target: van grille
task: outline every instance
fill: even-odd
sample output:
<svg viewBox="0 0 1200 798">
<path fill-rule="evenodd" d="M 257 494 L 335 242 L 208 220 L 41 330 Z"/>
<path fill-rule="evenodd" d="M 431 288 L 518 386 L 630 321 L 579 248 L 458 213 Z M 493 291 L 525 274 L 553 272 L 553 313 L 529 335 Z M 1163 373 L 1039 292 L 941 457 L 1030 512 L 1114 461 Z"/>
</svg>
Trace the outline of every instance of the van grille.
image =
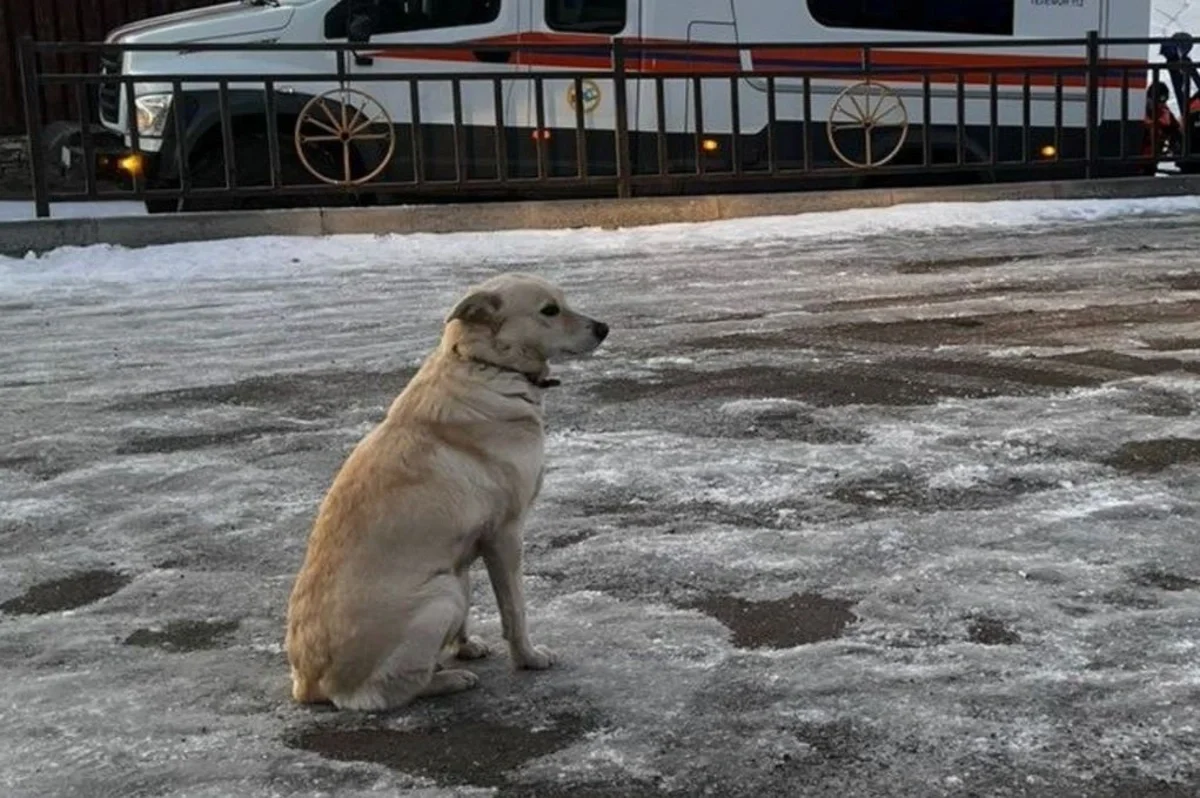
<svg viewBox="0 0 1200 798">
<path fill-rule="evenodd" d="M 117 82 L 102 82 L 99 87 L 98 98 L 98 104 L 101 121 L 105 123 L 114 124 L 119 123 L 120 109 L 121 84 Z M 105 53 L 101 54 L 101 74 L 119 76 L 121 72 L 121 58 L 120 54 Z"/>
</svg>

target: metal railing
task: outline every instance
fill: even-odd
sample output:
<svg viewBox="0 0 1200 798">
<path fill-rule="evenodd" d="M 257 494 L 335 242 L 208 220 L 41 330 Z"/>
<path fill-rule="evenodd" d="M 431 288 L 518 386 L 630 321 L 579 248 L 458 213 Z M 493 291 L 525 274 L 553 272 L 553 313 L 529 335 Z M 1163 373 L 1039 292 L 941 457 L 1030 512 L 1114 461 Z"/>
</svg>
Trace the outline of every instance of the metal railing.
<svg viewBox="0 0 1200 798">
<path fill-rule="evenodd" d="M 21 42 L 22 83 L 32 161 L 32 191 L 39 217 L 48 216 L 52 201 L 129 198 L 182 208 L 233 205 L 279 197 L 330 203 L 356 197 L 469 198 L 652 194 L 732 190 L 751 191 L 926 182 L 1091 177 L 1153 173 L 1162 158 L 1163 133 L 1149 119 L 1145 88 L 1170 70 L 1181 70 L 1191 95 L 1191 64 L 1150 63 L 1147 58 L 1106 58 L 1111 48 L 1160 44 L 1160 39 L 1102 39 L 1094 31 L 1082 39 L 1004 41 L 1002 53 L 972 54 L 997 42 L 668 43 L 609 38 L 596 45 L 463 43 L 396 46 L 384 44 L 118 44 Z M 82 165 L 76 184 L 51 187 L 51 168 L 40 97 L 52 85 L 73 89 L 79 133 L 64 145 Z M 112 69 L 129 54 L 187 54 L 193 69 L 145 74 L 72 72 L 57 66 L 60 55 L 98 56 Z M 223 56 L 281 53 L 303 53 L 331 69 L 250 75 L 221 68 Z M 171 99 L 164 126 L 152 136 L 140 129 L 137 87 L 153 85 Z M 467 65 L 452 71 L 391 71 L 367 65 L 372 59 Z M 111 190 L 101 170 L 131 155 L 137 159 Z M 1186 166 L 1192 157 L 1190 136 L 1182 135 L 1170 156 Z M 1182 131 L 1191 131 L 1193 111 L 1185 100 L 1181 113 Z M 564 87 L 565 112 L 554 98 Z M 373 101 L 382 115 L 363 111 Z"/>
</svg>

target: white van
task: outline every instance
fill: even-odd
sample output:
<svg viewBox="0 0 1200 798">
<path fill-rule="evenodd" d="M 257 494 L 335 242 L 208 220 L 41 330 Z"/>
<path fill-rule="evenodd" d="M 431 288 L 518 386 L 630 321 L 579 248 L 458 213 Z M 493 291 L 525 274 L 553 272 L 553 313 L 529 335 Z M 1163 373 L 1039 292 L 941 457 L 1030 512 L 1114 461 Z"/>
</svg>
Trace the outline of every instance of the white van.
<svg viewBox="0 0 1200 798">
<path fill-rule="evenodd" d="M 701 169 L 746 174 L 821 166 L 865 170 L 882 165 L 977 163 L 995 173 L 1027 178 L 1053 172 L 1019 167 L 1028 160 L 1082 158 L 1088 136 L 1086 33 L 1095 30 L 1101 39 L 1149 37 L 1150 0 L 549 0 L 246 0 L 146 20 L 114 31 L 107 41 L 122 44 L 251 43 L 255 44 L 354 43 L 344 82 L 306 77 L 335 74 L 338 56 L 330 51 L 132 52 L 105 60 L 105 73 L 147 77 L 136 90 L 137 143 L 150 185 L 179 184 L 178 152 L 186 154 L 191 185 L 225 185 L 222 144 L 233 148 L 238 185 L 270 184 L 268 165 L 277 152 L 286 182 L 448 181 L 461 193 L 498 176 L 514 184 L 537 175 L 611 177 L 617 166 L 612 41 L 624 41 L 630 167 L 649 184 L 660 172 L 688 176 Z M 1101 45 L 1095 53 L 1100 86 L 1095 143 L 1105 155 L 1136 154 L 1142 130 L 1146 45 Z M 134 147 L 121 84 L 111 83 L 100 90 L 100 122 Z M 232 129 L 225 140 L 216 82 L 182 81 L 181 108 L 173 108 L 171 82 L 154 77 L 168 74 L 246 76 L 225 88 Z M 379 78 L 393 73 L 421 75 L 421 81 Z M 555 45 L 557 49 L 503 50 L 518 45 Z M 265 98 L 264 78 L 273 78 L 271 102 Z M 591 71 L 587 79 L 554 76 Z M 587 136 L 575 136 L 581 117 Z M 864 53 L 861 42 L 879 43 Z"/>
</svg>

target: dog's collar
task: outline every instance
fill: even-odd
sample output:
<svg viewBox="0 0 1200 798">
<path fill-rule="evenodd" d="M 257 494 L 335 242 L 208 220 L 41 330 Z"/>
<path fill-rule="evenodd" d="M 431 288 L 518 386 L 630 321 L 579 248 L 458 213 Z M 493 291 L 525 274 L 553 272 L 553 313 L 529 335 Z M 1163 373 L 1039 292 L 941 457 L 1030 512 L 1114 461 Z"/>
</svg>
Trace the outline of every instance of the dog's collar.
<svg viewBox="0 0 1200 798">
<path fill-rule="evenodd" d="M 554 387 L 561 385 L 561 381 L 554 378 L 543 377 L 539 374 L 527 372 L 494 363 L 475 357 L 466 357 L 468 361 L 490 368 L 509 373 L 518 374 L 523 377 L 532 385 L 540 389 L 544 389 Z"/>
</svg>

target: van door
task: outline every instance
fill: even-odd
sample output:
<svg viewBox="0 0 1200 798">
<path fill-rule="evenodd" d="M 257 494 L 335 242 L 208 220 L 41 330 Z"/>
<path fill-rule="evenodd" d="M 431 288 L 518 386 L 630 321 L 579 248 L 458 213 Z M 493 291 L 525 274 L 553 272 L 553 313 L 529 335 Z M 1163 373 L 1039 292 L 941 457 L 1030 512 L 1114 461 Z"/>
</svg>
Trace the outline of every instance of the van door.
<svg viewBox="0 0 1200 798">
<path fill-rule="evenodd" d="M 1096 30 L 1102 39 L 1108 35 L 1110 18 L 1108 0 L 1074 0 L 1070 3 L 1051 3 L 1027 0 L 1015 4 L 1015 35 L 1042 38 L 1083 39 L 1088 31 Z M 1082 59 L 1084 54 L 1079 46 L 1069 46 L 1062 48 L 1046 48 L 1038 52 Z M 1104 105 L 1108 92 L 1100 91 L 1100 119 L 1104 118 Z M 1108 47 L 1101 45 L 1099 56 L 1102 61 L 1109 57 Z M 1122 0 L 1122 5 L 1134 6 L 1138 4 L 1137 0 Z M 1082 115 L 1082 104 L 1077 112 Z"/>
<path fill-rule="evenodd" d="M 487 43 L 513 43 L 528 26 L 528 0 L 341 0 L 328 11 L 325 22 L 326 39 L 345 41 L 349 5 L 372 7 L 373 22 L 370 41 L 348 61 L 353 87 L 382 104 L 396 126 L 395 179 L 411 180 L 413 101 L 410 80 L 370 80 L 368 76 L 391 73 L 417 73 L 432 78 L 418 82 L 419 142 L 423 180 L 496 177 L 496 132 L 498 121 L 509 130 L 525 116 L 528 90 L 527 70 L 515 53 L 486 49 Z M 500 111 L 497 115 L 495 83 L 491 78 L 469 79 L 472 72 L 481 75 L 511 74 L 514 78 L 500 80 Z M 452 49 L 419 49 L 422 44 L 462 44 Z M 456 81 L 431 79 L 440 73 L 456 73 L 464 79 Z M 456 123 L 460 125 L 458 138 L 454 134 Z M 386 49 L 401 44 L 405 49 Z M 456 150 L 461 172 L 456 167 Z"/>
<path fill-rule="evenodd" d="M 616 106 L 613 80 L 602 78 L 576 80 L 569 78 L 532 81 L 529 125 L 551 136 L 547 150 L 549 173 L 564 176 L 577 174 L 582 169 L 589 175 L 615 175 L 616 151 L 613 133 L 616 127 Z M 611 50 L 614 38 L 637 39 L 640 35 L 640 0 L 531 0 L 533 18 L 531 41 L 573 45 L 570 50 L 560 53 L 530 53 L 529 58 L 535 69 L 557 68 L 575 72 L 582 71 L 602 72 L 613 68 Z M 636 110 L 641 53 L 633 49 L 626 59 L 627 83 L 625 88 L 631 128 Z M 581 116 L 585 133 L 583 154 L 587 164 L 580 164 L 578 141 L 575 133 Z M 540 82 L 541 112 L 538 116 Z"/>
<path fill-rule="evenodd" d="M 730 138 L 734 131 L 733 98 L 730 76 L 678 82 L 675 91 L 668 93 L 666 115 L 672 131 L 681 133 L 672 152 L 674 167 L 682 166 L 688 171 L 698 169 L 723 171 L 731 168 L 735 149 Z M 738 45 L 738 32 L 733 4 L 724 0 L 704 0 L 690 4 L 682 20 L 686 25 L 686 42 L 691 43 Z M 687 71 L 732 76 L 743 66 L 740 51 L 733 48 L 689 50 L 683 60 Z M 738 116 L 738 128 L 745 134 L 747 116 Z M 746 92 L 739 95 L 739 115 L 745 110 Z M 701 139 L 707 145 L 715 145 L 716 149 L 698 149 Z"/>
</svg>

